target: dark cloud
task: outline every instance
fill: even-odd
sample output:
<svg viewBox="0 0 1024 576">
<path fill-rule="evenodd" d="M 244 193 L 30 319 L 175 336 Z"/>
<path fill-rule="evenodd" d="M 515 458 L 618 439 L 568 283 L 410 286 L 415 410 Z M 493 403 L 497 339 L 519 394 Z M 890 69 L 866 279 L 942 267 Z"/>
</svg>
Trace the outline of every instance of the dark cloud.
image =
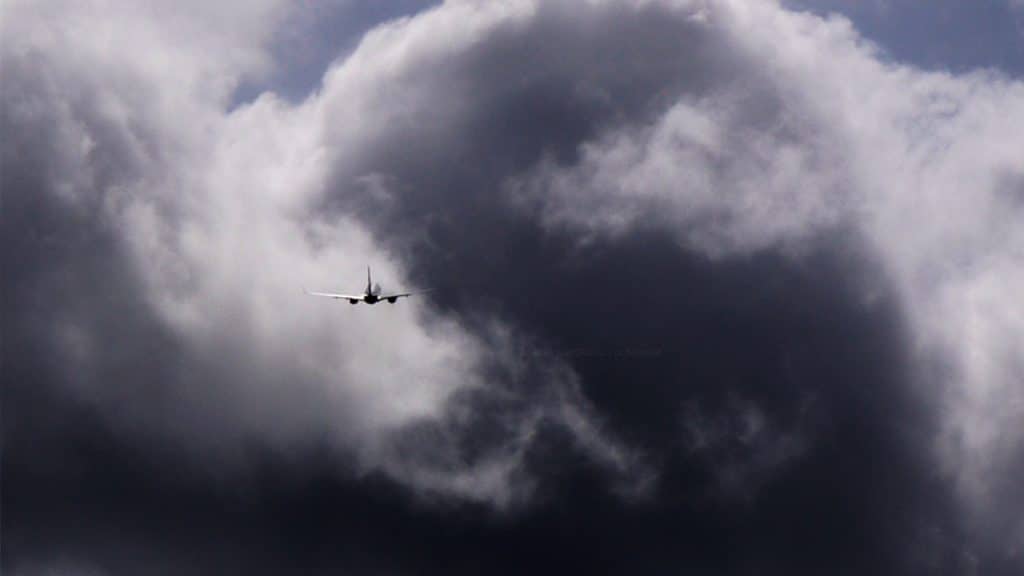
<svg viewBox="0 0 1024 576">
<path fill-rule="evenodd" d="M 521 21 L 495 27 L 473 43 L 400 73 L 377 104 L 393 113 L 329 162 L 328 176 L 311 207 L 279 210 L 302 225 L 284 229 L 256 204 L 245 209 L 274 245 L 292 232 L 317 237 L 318 226 L 349 217 L 368 230 L 376 251 L 352 250 L 358 255 L 393 255 L 414 284 L 434 288 L 427 320 L 380 320 L 386 327 L 437 334 L 436 343 L 493 347 L 478 368 L 487 386 L 455 386 L 438 417 L 433 404 L 411 419 L 391 411 L 412 388 L 400 386 L 366 396 L 354 388 L 337 405 L 311 374 L 281 359 L 302 352 L 282 339 L 259 339 L 259 305 L 223 313 L 204 300 L 198 310 L 235 325 L 204 332 L 178 329 L 155 309 L 152 278 L 103 193 L 70 202 L 59 194 L 60 155 L 62 117 L 25 122 L 17 107 L 40 91 L 28 70 L 11 77 L 24 96 L 4 91 L 1 129 L 18 135 L 17 146 L 3 145 L 4 222 L 0 258 L 11 274 L 3 283 L 4 348 L 3 571 L 17 574 L 64 569 L 95 573 L 520 573 L 528 571 L 899 574 L 1011 573 L 1020 560 L 974 530 L 949 478 L 935 471 L 931 449 L 942 427 L 941 403 L 917 387 L 919 351 L 902 293 L 864 231 L 844 219 L 801 235 L 797 244 L 767 242 L 721 255 L 686 240 L 670 218 L 642 215 L 621 234 L 607 235 L 551 223 L 548 204 L 519 185 L 544 166 L 571 169 L 585 164 L 584 145 L 618 130 L 644 130 L 678 102 L 742 93 L 734 122 L 753 133 L 780 128 L 782 143 L 807 139 L 781 87 L 691 12 L 644 6 L 579 8 L 558 2 Z M 107 122 L 85 118 L 96 147 L 84 192 L 134 185 L 138 175 L 159 171 Z M 324 349 L 382 369 L 395 360 L 343 339 Z M 302 273 L 290 258 L 314 262 L 302 249 L 266 256 L 274 273 Z M 228 227 L 242 203 L 223 208 L 211 194 L 204 217 Z M 410 365 L 433 376 L 477 371 L 428 360 Z M 357 98 L 330 83 L 324 81 L 325 108 Z M 276 104 L 257 101 L 237 114 L 260 121 Z M 214 258 L 189 268 L 198 277 L 224 263 Z M 280 327 L 285 335 L 321 329 L 309 323 Z M 71 105 L 74 120 L 102 105 Z M 244 472 L 222 465 L 244 451 Z M 311 315 L 298 306 L 271 319 Z M 343 317 L 357 328 L 375 326 L 353 314 Z M 450 320 L 464 338 L 439 330 Z M 1015 518 L 992 520 L 1012 532 Z M 224 237 L 210 233 L 208 252 Z"/>
<path fill-rule="evenodd" d="M 649 425 L 647 442 L 679 443 L 668 431 L 679 427 L 680 411 L 696 398 L 722 406 L 734 394 L 791 412 L 785 418 L 795 422 L 823 385 L 829 394 L 859 393 L 860 381 L 905 380 L 903 330 L 884 281 L 866 281 L 873 265 L 857 254 L 859 239 L 838 229 L 824 236 L 808 255 L 790 256 L 765 251 L 735 260 L 713 260 L 686 249 L 657 220 L 623 238 L 582 241 L 575 233 L 545 227 L 542 206 L 519 205 L 507 183 L 549 156 L 572 165 L 581 145 L 614 124 L 646 124 L 681 96 L 707 96 L 710 87 L 751 80 L 743 66 L 722 56 L 722 43 L 681 15 L 651 7 L 642 11 L 613 7 L 583 16 L 581 24 L 556 8 L 535 26 L 494 35 L 472 52 L 474 57 L 447 63 L 438 76 L 460 79 L 451 90 L 476 95 L 458 131 L 437 139 L 439 121 L 425 113 L 420 124 L 381 139 L 360 165 L 339 176 L 327 197 L 327 206 L 352 212 L 373 226 L 377 237 L 396 253 L 409 253 L 413 276 L 439 287 L 435 300 L 444 309 L 464 317 L 464 324 L 492 315 L 508 320 L 540 342 L 527 354 L 565 358 L 581 374 L 588 393 L 608 412 L 632 422 L 637 436 Z M 780 112 L 767 86 L 748 112 L 751 124 L 773 124 Z M 387 194 L 372 193 L 358 182 L 368 174 Z M 864 321 L 865 336 L 832 331 Z M 879 385 L 887 394 L 907 394 L 899 385 Z M 684 65 L 663 54 L 688 54 Z M 878 302 L 866 301 L 864 293 L 882 292 Z M 868 354 L 875 360 L 862 366 L 856 354 Z M 614 22 L 620 34 L 601 34 Z M 881 405 L 900 406 L 904 402 L 880 400 Z M 547 59 L 532 54 L 537 51 L 552 52 Z M 580 65 L 590 55 L 597 64 Z"/>
<path fill-rule="evenodd" d="M 842 227 L 818 233 L 810 251 L 791 257 L 765 250 L 738 259 L 710 260 L 681 246 L 655 212 L 623 238 L 583 242 L 572 232 L 543 226 L 545 204 L 524 207 L 508 194 L 509 182 L 542 161 L 574 166 L 582 144 L 620 125 L 647 125 L 677 99 L 699 100 L 741 90 L 737 136 L 782 126 L 779 144 L 817 140 L 814 110 L 797 110 L 776 80 L 730 56 L 721 40 L 681 14 L 650 10 L 598 10 L 573 23 L 555 8 L 535 26 L 494 33 L 466 59 L 446 59 L 421 81 L 435 97 L 410 113 L 418 119 L 383 137 L 335 179 L 327 205 L 357 214 L 394 253 L 409 254 L 414 276 L 442 287 L 436 299 L 443 308 L 464 317 L 464 326 L 482 315 L 497 314 L 538 340 L 540 349 L 567 360 L 580 375 L 586 392 L 624 438 L 664 467 L 659 487 L 674 481 L 672 458 L 684 460 L 683 470 L 703 467 L 697 478 L 678 472 L 697 491 L 722 482 L 760 486 L 807 463 L 829 458 L 845 477 L 831 480 L 860 517 L 845 520 L 881 537 L 890 553 L 875 556 L 888 567 L 909 561 L 900 551 L 899 534 L 941 533 L 950 557 L 926 560 L 958 571 L 971 557 L 947 517 L 925 520 L 928 510 L 948 497 L 935 479 L 933 491 L 916 492 L 929 476 L 927 460 L 938 424 L 929 417 L 938 402 L 908 384 L 914 380 L 901 312 L 880 265 L 860 255 L 862 238 Z M 694 454 L 681 421 L 692 407 L 725 438 Z M 895 521 L 885 499 L 900 491 L 919 509 Z M 373 177 L 374 193 L 353 184 L 352 177 Z M 893 475 L 886 479 L 868 477 L 880 468 Z M 612 21 L 618 34 L 588 34 L 609 27 Z M 579 65 L 579 55 L 595 55 L 588 66 Z M 664 53 L 687 54 L 685 59 L 661 58 Z M 837 162 L 826 149 L 821 162 Z"/>
</svg>

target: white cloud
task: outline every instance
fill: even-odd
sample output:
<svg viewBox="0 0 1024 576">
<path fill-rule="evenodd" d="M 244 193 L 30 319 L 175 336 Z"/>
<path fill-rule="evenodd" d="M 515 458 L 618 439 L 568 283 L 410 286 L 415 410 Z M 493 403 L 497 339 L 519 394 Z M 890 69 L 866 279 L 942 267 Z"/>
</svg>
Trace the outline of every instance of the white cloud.
<svg viewBox="0 0 1024 576">
<path fill-rule="evenodd" d="M 638 223 L 658 222 L 677 231 L 690 247 L 719 257 L 754 250 L 784 248 L 840 226 L 854 227 L 867 241 L 900 290 L 918 346 L 921 394 L 942 399 L 944 434 L 935 444 L 942 461 L 970 499 L 983 508 L 1006 496 L 991 492 L 1024 448 L 1024 305 L 1024 148 L 1020 144 L 1019 127 L 1024 125 L 1024 84 L 989 71 L 955 76 L 884 63 L 846 20 L 787 12 L 770 1 L 713 2 L 707 26 L 728 39 L 755 71 L 751 77 L 723 85 L 712 96 L 680 100 L 648 126 L 612 130 L 582 147 L 582 161 L 569 167 L 548 164 L 517 185 L 545 201 L 554 225 L 567 225 L 595 233 L 618 234 Z M 776 108 L 758 122 L 750 117 L 765 102 Z"/>
<path fill-rule="evenodd" d="M 547 385 L 565 393 L 560 397 L 522 400 L 528 408 L 512 411 L 504 437 L 468 452 L 476 422 L 468 398 L 516 396 L 509 383 L 488 375 L 496 365 L 513 374 L 520 357 L 496 344 L 514 337 L 498 325 L 492 335 L 475 335 L 414 299 L 370 308 L 305 297 L 300 287 L 358 290 L 367 263 L 373 265 L 376 278 L 393 287 L 410 286 L 401 260 L 381 249 L 364 226 L 348 217 L 324 217 L 311 210 L 327 194 L 328 176 L 347 170 L 346 159 L 382 129 L 394 129 L 416 95 L 413 81 L 423 61 L 465 50 L 496 24 L 529 15 L 530 5 L 455 4 L 414 19 L 386 25 L 369 34 L 358 51 L 329 74 L 321 94 L 293 107 L 270 94 L 229 112 L 225 109 L 238 79 L 269 66 L 264 43 L 284 8 L 270 3 L 244 7 L 205 3 L 51 3 L 5 5 L 4 74 L 16 87 L 5 89 L 3 104 L 12 126 L 21 134 L 42 133 L 50 139 L 36 153 L 56 152 L 49 176 L 55 192 L 71 207 L 95 214 L 118 233 L 133 259 L 153 310 L 168 329 L 183 341 L 189 363 L 164 386 L 172 387 L 161 400 L 119 412 L 125 383 L 92 382 L 82 391 L 130 430 L 141 428 L 232 462 L 252 438 L 286 453 L 327 443 L 363 471 L 381 470 L 424 494 L 443 494 L 507 505 L 528 496 L 532 480 L 522 461 L 539 421 L 551 422 L 577 438 L 582 449 L 618 472 L 625 466 L 626 450 L 602 433 L 569 371 L 552 365 Z M 73 362 L 103 338 L 102 327 L 61 329 L 60 341 Z M 27 154 L 5 146 L 4 154 Z"/>
<path fill-rule="evenodd" d="M 324 434 L 368 469 L 383 469 L 416 487 L 502 502 L 516 499 L 521 457 L 539 417 L 556 420 L 612 469 L 631 468 L 626 450 L 604 436 L 571 377 L 554 370 L 567 402 L 543 402 L 511 425 L 510 439 L 472 463 L 462 462 L 453 398 L 500 385 L 485 377 L 488 364 L 516 362 L 416 301 L 370 310 L 300 298 L 300 285 L 355 288 L 367 262 L 390 284 L 405 285 L 404 262 L 380 249 L 369 232 L 349 217 L 311 218 L 310 208 L 326 196 L 343 202 L 349 192 L 325 187 L 368 176 L 355 168 L 368 147 L 430 118 L 431 126 L 456 126 L 459 115 L 478 94 L 463 92 L 449 64 L 499 32 L 529 27 L 542 14 L 537 3 L 458 2 L 372 30 L 354 53 L 329 70 L 319 93 L 295 107 L 268 95 L 229 113 L 224 108 L 237 81 L 270 65 L 264 43 L 283 10 L 277 5 L 144 4 L 6 3 L 3 42 L 5 79 L 4 108 L 23 132 L 51 134 L 53 187 L 72 203 L 95 203 L 124 236 L 160 317 L 204 363 L 197 382 L 182 376 L 181 404 L 196 411 L 230 409 L 220 433 L 260 437 L 286 446 Z M 938 374 L 937 381 L 921 381 L 923 394 L 943 397 L 945 433 L 936 448 L 971 498 L 985 503 L 990 483 L 1020 451 L 1024 334 L 1019 294 L 1024 293 L 1024 153 L 1017 128 L 1024 125 L 1024 84 L 990 73 L 953 76 L 883 63 L 845 20 L 792 13 L 767 0 L 674 3 L 737 54 L 745 69 L 707 94 L 682 97 L 646 125 L 619 126 L 584 145 L 578 165 L 548 163 L 516 183 L 544 197 L 552 224 L 599 234 L 626 232 L 641 220 L 676 229 L 688 247 L 722 258 L 747 251 L 796 246 L 841 225 L 861 232 L 899 288 L 918 343 L 921 375 Z M 425 422 L 439 425 L 441 441 L 412 463 L 394 456 L 396 434 Z M 237 366 L 221 404 L 210 405 L 210 365 Z M 80 330 L 68 340 L 76 351 L 90 349 Z"/>
</svg>

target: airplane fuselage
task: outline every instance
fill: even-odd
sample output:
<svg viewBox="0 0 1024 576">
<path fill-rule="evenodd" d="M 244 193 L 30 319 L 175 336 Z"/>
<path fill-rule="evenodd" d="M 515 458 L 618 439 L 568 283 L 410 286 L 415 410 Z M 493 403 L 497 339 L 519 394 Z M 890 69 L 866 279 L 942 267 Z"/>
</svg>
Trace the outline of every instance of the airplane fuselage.
<svg viewBox="0 0 1024 576">
<path fill-rule="evenodd" d="M 389 296 L 382 297 L 371 291 L 366 291 L 362 298 L 362 302 L 371 305 L 384 301 L 388 301 L 390 303 L 395 303 L 397 300 L 397 296 L 387 297 Z M 351 304 L 355 304 L 359 302 L 359 300 L 353 299 L 349 299 Z"/>
</svg>

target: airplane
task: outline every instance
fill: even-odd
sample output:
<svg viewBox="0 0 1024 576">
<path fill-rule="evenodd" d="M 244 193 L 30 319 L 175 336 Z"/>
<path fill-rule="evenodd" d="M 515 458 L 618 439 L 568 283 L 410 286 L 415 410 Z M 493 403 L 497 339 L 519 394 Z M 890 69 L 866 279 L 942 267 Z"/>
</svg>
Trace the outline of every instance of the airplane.
<svg viewBox="0 0 1024 576">
<path fill-rule="evenodd" d="M 306 291 L 308 295 L 348 300 L 350 304 L 356 304 L 362 302 L 372 305 L 385 300 L 392 304 L 402 297 L 407 297 L 419 293 L 427 292 L 427 290 L 415 292 L 388 294 L 387 295 L 381 294 L 381 285 L 372 285 L 370 267 L 367 268 L 367 284 L 363 294 L 354 295 L 337 293 L 315 292 Z"/>
</svg>

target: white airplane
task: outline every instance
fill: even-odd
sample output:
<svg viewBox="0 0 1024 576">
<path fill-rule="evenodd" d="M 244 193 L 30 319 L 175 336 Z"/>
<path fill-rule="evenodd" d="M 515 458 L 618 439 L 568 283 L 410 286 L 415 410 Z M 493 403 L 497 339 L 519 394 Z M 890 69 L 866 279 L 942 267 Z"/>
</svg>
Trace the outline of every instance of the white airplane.
<svg viewBox="0 0 1024 576">
<path fill-rule="evenodd" d="M 380 284 L 372 285 L 370 269 L 368 266 L 367 273 L 367 284 L 363 294 L 355 295 L 337 293 L 315 292 L 306 291 L 308 295 L 348 300 L 350 304 L 356 304 L 362 302 L 372 305 L 385 300 L 391 303 L 395 303 L 399 297 L 408 297 L 414 294 L 427 292 L 427 290 L 416 292 L 385 294 L 381 294 L 381 288 Z"/>
</svg>

